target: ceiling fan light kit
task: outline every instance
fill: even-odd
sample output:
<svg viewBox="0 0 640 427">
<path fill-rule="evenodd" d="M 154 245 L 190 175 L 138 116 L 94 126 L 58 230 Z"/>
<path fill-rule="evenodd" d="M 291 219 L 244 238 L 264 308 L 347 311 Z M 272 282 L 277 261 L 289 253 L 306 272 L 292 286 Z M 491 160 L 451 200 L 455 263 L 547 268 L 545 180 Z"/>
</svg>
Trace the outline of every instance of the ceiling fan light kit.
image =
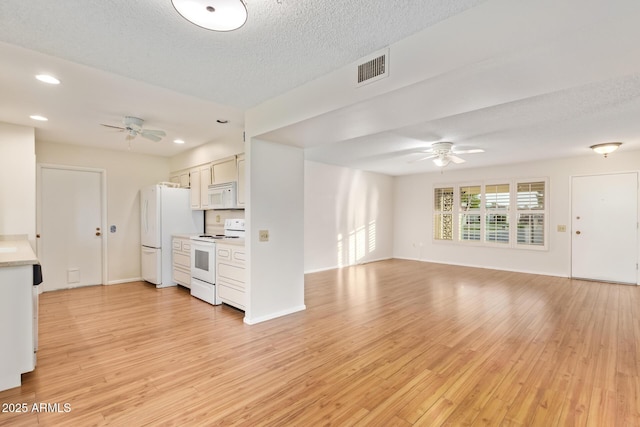
<svg viewBox="0 0 640 427">
<path fill-rule="evenodd" d="M 245 24 L 248 15 L 246 7 L 242 0 L 172 0 L 173 6 L 180 15 L 187 20 L 195 25 L 208 30 L 224 32 L 236 30 Z"/>
<path fill-rule="evenodd" d="M 622 142 L 608 142 L 606 143 L 596 144 L 589 147 L 598 154 L 602 154 L 606 159 L 609 154 L 617 150 L 622 144 Z"/>
<path fill-rule="evenodd" d="M 451 163 L 460 164 L 466 161 L 457 155 L 460 154 L 466 154 L 481 153 L 485 151 L 479 148 L 471 147 L 457 147 L 451 142 L 444 141 L 433 143 L 429 149 L 420 151 L 423 153 L 431 153 L 431 155 L 415 160 L 417 162 L 430 159 L 439 167 L 445 167 Z"/>
</svg>

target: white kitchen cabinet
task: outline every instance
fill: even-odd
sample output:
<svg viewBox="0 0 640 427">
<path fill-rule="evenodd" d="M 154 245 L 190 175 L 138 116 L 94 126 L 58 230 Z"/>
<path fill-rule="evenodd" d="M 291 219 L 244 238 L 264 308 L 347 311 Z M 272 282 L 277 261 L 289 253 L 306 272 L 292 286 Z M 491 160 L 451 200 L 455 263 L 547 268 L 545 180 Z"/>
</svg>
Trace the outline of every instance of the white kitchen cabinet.
<svg viewBox="0 0 640 427">
<path fill-rule="evenodd" d="M 190 170 L 183 170 L 181 171 L 175 171 L 170 174 L 169 182 L 173 183 L 178 184 L 180 188 L 190 188 Z"/>
<path fill-rule="evenodd" d="M 172 278 L 174 282 L 187 288 L 191 288 L 190 255 L 191 242 L 189 238 L 177 237 L 174 236 L 172 240 Z"/>
<path fill-rule="evenodd" d="M 212 172 L 211 174 L 212 184 L 217 184 L 226 183 L 234 181 L 237 181 L 237 169 L 236 156 L 212 163 Z"/>
<path fill-rule="evenodd" d="M 200 186 L 201 190 L 200 195 L 201 200 L 200 205 L 202 210 L 210 209 L 209 202 L 208 188 L 212 183 L 212 171 L 211 167 L 208 163 L 207 165 L 200 167 Z"/>
<path fill-rule="evenodd" d="M 237 171 L 237 203 L 238 207 L 245 207 L 245 158 L 244 153 L 238 155 L 236 159 Z"/>
<path fill-rule="evenodd" d="M 208 187 L 211 183 L 211 164 L 206 164 L 190 169 L 189 175 L 190 173 L 191 204 L 191 208 L 195 210 L 204 210 L 209 209 Z"/>
<path fill-rule="evenodd" d="M 190 199 L 191 209 L 197 210 L 201 209 L 201 191 L 200 172 L 200 168 L 194 168 L 190 170 Z"/>
<path fill-rule="evenodd" d="M 216 286 L 219 298 L 222 302 L 245 311 L 246 304 L 245 280 L 245 249 L 243 245 L 224 243 L 216 243 Z"/>
</svg>

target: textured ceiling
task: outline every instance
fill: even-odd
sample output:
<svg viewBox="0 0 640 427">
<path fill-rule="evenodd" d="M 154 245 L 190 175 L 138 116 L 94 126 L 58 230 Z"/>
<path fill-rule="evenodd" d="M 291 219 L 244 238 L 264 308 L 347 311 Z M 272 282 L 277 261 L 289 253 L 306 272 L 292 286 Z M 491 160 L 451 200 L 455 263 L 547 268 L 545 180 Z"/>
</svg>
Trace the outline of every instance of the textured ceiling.
<svg viewBox="0 0 640 427">
<path fill-rule="evenodd" d="M 590 155 L 589 145 L 609 140 L 623 140 L 621 152 L 640 149 L 640 100 L 640 2 L 636 0 L 539 0 L 532 2 L 505 0 L 345 1 L 247 0 L 248 22 L 239 30 L 227 33 L 207 31 L 189 23 L 174 11 L 170 0 L 102 1 L 1 0 L 0 4 L 0 121 L 36 127 L 36 140 L 127 150 L 122 136 L 101 127 L 100 123 L 119 124 L 125 114 L 144 118 L 146 127 L 164 129 L 168 136 L 159 144 L 136 138 L 133 150 L 168 157 L 205 143 L 216 142 L 241 147 L 246 109 L 259 110 L 314 80 L 314 86 L 380 48 L 390 46 L 392 90 L 370 97 L 345 98 L 339 91 L 342 82 L 302 101 L 313 106 L 329 100 L 334 107 L 260 134 L 262 138 L 303 147 L 307 159 L 395 175 L 439 170 L 430 162 L 414 162 L 416 151 L 441 140 L 483 148 L 485 153 L 466 156 L 467 162 L 455 168 L 479 167 L 538 159 Z M 59 87 L 45 87 L 33 79 L 34 73 L 52 71 L 64 81 Z M 36 113 L 49 116 L 48 123 L 35 123 L 27 117 Z M 188 141 L 183 147 L 170 143 L 175 137 Z M 282 107 L 288 115 L 296 105 Z M 222 126 L 215 119 L 229 120 Z"/>
<path fill-rule="evenodd" d="M 227 33 L 207 31 L 189 23 L 176 13 L 170 0 L 82 0 L 3 0 L 0 4 L 0 40 L 40 52 L 229 106 L 247 108 L 318 77 L 477 4 L 483 0 L 375 1 L 339 1 L 247 0 L 248 20 L 241 30 Z"/>
</svg>

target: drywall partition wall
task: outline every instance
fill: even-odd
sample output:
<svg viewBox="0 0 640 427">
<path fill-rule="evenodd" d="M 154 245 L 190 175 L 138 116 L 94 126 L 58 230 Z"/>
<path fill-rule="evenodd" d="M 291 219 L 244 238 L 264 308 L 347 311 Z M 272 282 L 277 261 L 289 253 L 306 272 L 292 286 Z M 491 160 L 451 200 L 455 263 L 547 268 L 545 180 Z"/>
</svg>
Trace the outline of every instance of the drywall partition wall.
<svg viewBox="0 0 640 427">
<path fill-rule="evenodd" d="M 308 161 L 305 161 L 304 193 L 305 213 L 304 269 L 306 273 L 391 258 L 393 247 L 393 180 L 390 176 Z"/>
<path fill-rule="evenodd" d="M 26 235 L 35 249 L 36 213 L 35 207 L 36 193 L 36 169 L 34 128 L 4 123 L 0 123 L 0 235 Z"/>
<path fill-rule="evenodd" d="M 170 158 L 170 171 L 176 171 L 186 169 L 220 159 L 226 158 L 244 152 L 244 143 L 240 137 L 238 140 L 230 139 L 223 142 L 219 142 L 204 144 L 187 151 L 174 156 Z"/>
<path fill-rule="evenodd" d="M 299 148 L 253 139 L 246 146 L 247 177 L 248 181 L 246 220 L 247 224 L 246 250 L 247 248 L 248 305 L 244 321 L 249 324 L 257 323 L 305 309 L 304 300 L 304 164 L 303 151 Z M 268 233 L 268 237 L 262 240 L 259 238 L 262 233 Z"/>
<path fill-rule="evenodd" d="M 105 230 L 107 238 L 107 255 L 108 259 L 107 278 L 109 284 L 127 282 L 140 279 L 140 228 L 139 189 L 145 186 L 168 180 L 169 162 L 168 158 L 140 154 L 132 152 L 97 149 L 87 147 L 38 141 L 36 147 L 37 163 L 54 164 L 105 169 L 107 181 L 107 229 L 112 225 L 116 226 L 116 233 Z"/>
<path fill-rule="evenodd" d="M 434 173 L 396 177 L 394 184 L 395 197 L 394 226 L 394 256 L 398 258 L 414 259 L 442 263 L 526 272 L 567 277 L 570 273 L 571 229 L 570 176 L 632 171 L 637 171 L 640 164 L 640 151 L 619 151 L 607 158 L 594 154 L 587 156 L 491 167 L 487 168 L 455 170 L 455 166 L 445 168 L 442 173 Z M 433 241 L 433 187 L 437 184 L 476 183 L 494 179 L 537 178 L 549 178 L 548 201 L 549 205 L 548 232 L 548 250 L 535 250 L 478 246 L 470 244 Z M 566 225 L 566 231 L 557 231 L 560 225 Z"/>
</svg>

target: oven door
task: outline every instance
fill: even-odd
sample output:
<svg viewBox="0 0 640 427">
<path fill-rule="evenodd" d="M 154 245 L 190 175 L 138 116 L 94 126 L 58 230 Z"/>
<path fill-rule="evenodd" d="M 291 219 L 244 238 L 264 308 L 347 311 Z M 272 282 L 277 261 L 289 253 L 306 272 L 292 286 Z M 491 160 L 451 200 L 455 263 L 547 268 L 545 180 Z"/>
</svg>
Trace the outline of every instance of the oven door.
<svg viewBox="0 0 640 427">
<path fill-rule="evenodd" d="M 215 242 L 204 242 L 195 240 L 191 240 L 191 277 L 213 284 L 215 283 Z"/>
</svg>

